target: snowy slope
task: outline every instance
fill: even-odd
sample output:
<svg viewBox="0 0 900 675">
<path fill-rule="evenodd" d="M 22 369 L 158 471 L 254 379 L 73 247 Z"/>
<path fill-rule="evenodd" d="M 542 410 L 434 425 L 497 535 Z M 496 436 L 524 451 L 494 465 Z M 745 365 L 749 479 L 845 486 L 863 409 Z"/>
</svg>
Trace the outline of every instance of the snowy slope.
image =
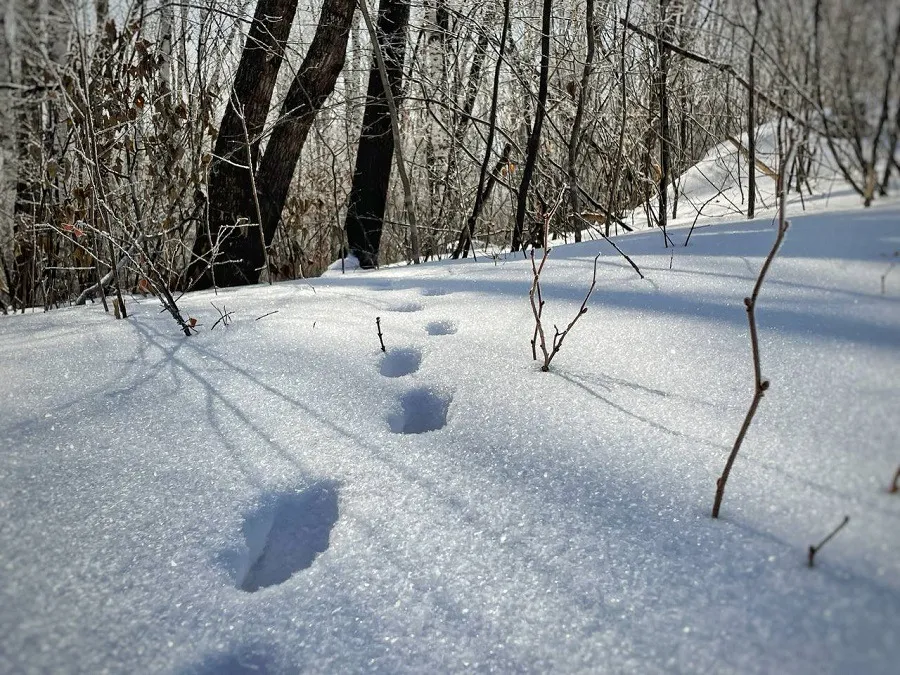
<svg viewBox="0 0 900 675">
<path fill-rule="evenodd" d="M 900 204 L 886 202 L 872 208 L 797 216 L 761 295 L 758 312 L 764 375 L 773 380 L 731 475 L 720 521 L 709 518 L 716 481 L 753 392 L 744 304 L 775 233 L 770 219 L 699 228 L 687 248 L 665 250 L 656 230 L 618 239 L 648 277 L 643 281 L 603 241 L 555 248 L 544 275 L 547 321 L 567 324 L 584 297 L 595 252 L 602 250 L 597 291 L 547 375 L 530 360 L 529 263 L 518 257 L 326 275 L 313 281 L 184 296 L 181 308 L 201 322 L 200 333 L 186 340 L 152 298 L 130 300 L 131 318 L 115 322 L 97 306 L 0 318 L 0 673 L 85 672 L 223 673 L 489 671 L 894 673 L 900 660 L 900 498 L 885 491 L 900 458 L 900 269 L 883 277 L 900 242 Z M 806 550 L 848 514 L 851 522 L 806 568 Z M 208 330 L 219 316 L 211 302 L 233 313 L 233 324 Z M 379 350 L 375 318 L 380 317 L 388 353 Z"/>
<path fill-rule="evenodd" d="M 696 224 L 718 223 L 729 220 L 742 220 L 747 211 L 748 197 L 748 137 L 746 133 L 737 138 L 723 141 L 712 147 L 702 159 L 680 176 L 678 182 L 668 187 L 669 225 L 676 228 Z M 862 201 L 844 179 L 827 140 L 810 131 L 807 143 L 809 173 L 803 185 L 803 195 L 792 190 L 786 197 L 792 211 L 813 212 L 832 212 L 856 207 Z M 777 203 L 776 175 L 779 165 L 778 122 L 768 122 L 758 127 L 756 139 L 756 197 L 756 214 L 761 215 L 773 211 Z M 624 219 L 635 228 L 647 227 L 647 209 L 642 204 Z M 782 130 L 782 148 L 789 144 L 786 130 Z M 677 197 L 677 217 L 671 218 L 671 208 Z M 876 169 L 877 176 L 883 175 L 883 166 L 880 162 Z M 654 213 L 657 206 L 655 195 L 650 203 Z M 791 175 L 791 187 L 795 187 L 796 177 Z M 842 141 L 834 140 L 835 146 L 840 148 Z"/>
</svg>

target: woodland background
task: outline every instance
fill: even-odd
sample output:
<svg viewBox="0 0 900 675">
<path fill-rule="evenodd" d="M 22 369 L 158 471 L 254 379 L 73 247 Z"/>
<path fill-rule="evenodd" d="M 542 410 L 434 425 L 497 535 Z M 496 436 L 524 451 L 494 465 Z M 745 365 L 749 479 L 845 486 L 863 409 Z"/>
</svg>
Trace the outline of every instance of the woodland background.
<svg viewBox="0 0 900 675">
<path fill-rule="evenodd" d="M 551 235 L 575 240 L 633 229 L 627 215 L 640 208 L 651 225 L 664 229 L 682 205 L 678 176 L 726 140 L 741 152 L 749 186 L 739 209 L 753 218 L 758 176 L 775 179 L 774 170 L 756 157 L 755 140 L 759 125 L 772 122 L 794 146 L 787 189 L 803 193 L 824 168 L 836 169 L 866 205 L 889 192 L 900 131 L 900 8 L 892 1 L 772 0 L 506 0 L 502 2 L 381 0 L 360 5 L 352 0 L 162 1 L 5 0 L 0 33 L 0 305 L 4 312 L 81 302 L 124 292 L 157 294 L 176 316 L 175 294 L 191 289 L 315 276 L 349 251 L 363 267 L 541 245 L 541 225 L 554 204 Z"/>
</svg>

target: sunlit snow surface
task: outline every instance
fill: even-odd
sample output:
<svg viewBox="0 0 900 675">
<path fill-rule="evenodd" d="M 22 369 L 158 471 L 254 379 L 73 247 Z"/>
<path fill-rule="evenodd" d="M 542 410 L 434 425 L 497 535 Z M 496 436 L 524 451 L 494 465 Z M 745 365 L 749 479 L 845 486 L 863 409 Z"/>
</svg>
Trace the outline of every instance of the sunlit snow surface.
<svg viewBox="0 0 900 675">
<path fill-rule="evenodd" d="M 794 208 L 792 229 L 763 289 L 758 308 L 763 374 L 772 381 L 730 477 L 720 521 L 710 519 L 715 484 L 753 393 L 744 302 L 775 233 L 771 217 L 698 229 L 684 249 L 685 230 L 673 230 L 674 253 L 655 230 L 617 239 L 648 277 L 644 281 L 603 241 L 555 248 L 545 269 L 546 328 L 568 324 L 584 297 L 596 252 L 601 251 L 596 293 L 546 375 L 531 359 L 530 263 L 519 256 L 340 274 L 339 267 L 322 279 L 184 296 L 179 305 L 199 322 L 199 334 L 186 339 L 153 298 L 129 299 L 130 319 L 117 322 L 97 305 L 0 319 L 0 673 L 459 672 L 896 673 L 900 658 L 900 496 L 885 492 L 900 459 L 900 268 L 885 274 L 900 243 L 900 205 L 805 214 Z M 806 567 L 807 551 L 846 516 L 851 521 Z M 233 324 L 209 330 L 219 315 L 209 302 L 233 312 Z M 380 351 L 375 319 L 380 316 L 386 351 Z"/>
</svg>

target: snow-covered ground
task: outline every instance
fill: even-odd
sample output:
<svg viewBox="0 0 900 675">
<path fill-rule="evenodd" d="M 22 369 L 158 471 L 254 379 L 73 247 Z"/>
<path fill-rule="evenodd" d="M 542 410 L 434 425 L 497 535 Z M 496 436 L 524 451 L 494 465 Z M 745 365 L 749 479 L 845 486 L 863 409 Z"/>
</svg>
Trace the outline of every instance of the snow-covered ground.
<svg viewBox="0 0 900 675">
<path fill-rule="evenodd" d="M 0 318 L 0 673 L 457 672 L 896 673 L 900 659 L 900 496 L 886 493 L 900 459 L 900 268 L 885 274 L 900 244 L 900 202 L 851 209 L 847 199 L 808 216 L 792 205 L 793 226 L 763 288 L 758 307 L 763 372 L 772 382 L 729 479 L 721 519 L 710 518 L 716 482 L 753 394 L 748 332 L 743 302 L 776 235 L 771 217 L 698 228 L 684 248 L 685 229 L 672 231 L 678 248 L 665 250 L 658 230 L 617 239 L 646 275 L 644 281 L 603 241 L 555 248 L 543 276 L 547 325 L 568 323 L 582 301 L 599 250 L 598 285 L 589 307 L 546 374 L 531 359 L 530 263 L 517 256 L 328 275 L 311 281 L 187 295 L 179 305 L 199 321 L 198 334 L 186 339 L 153 298 L 128 300 L 131 317 L 115 322 L 99 305 Z M 847 516 L 851 522 L 807 565 L 807 550 Z M 232 323 L 210 330 L 219 315 L 211 303 L 232 313 Z M 380 316 L 387 352 L 380 352 L 375 319 Z"/>
</svg>

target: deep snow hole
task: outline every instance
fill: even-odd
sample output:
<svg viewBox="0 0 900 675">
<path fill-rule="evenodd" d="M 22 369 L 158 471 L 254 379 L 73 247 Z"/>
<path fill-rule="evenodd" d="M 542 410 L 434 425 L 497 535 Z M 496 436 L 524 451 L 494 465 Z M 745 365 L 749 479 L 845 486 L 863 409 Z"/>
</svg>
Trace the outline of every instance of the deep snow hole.
<svg viewBox="0 0 900 675">
<path fill-rule="evenodd" d="M 388 351 L 382 358 L 380 368 L 381 375 L 392 378 L 402 377 L 414 373 L 419 369 L 422 359 L 422 355 L 420 350 L 416 348 L 399 348 Z"/>
<path fill-rule="evenodd" d="M 339 517 L 337 482 L 319 482 L 299 492 L 278 493 L 267 495 L 257 509 L 246 515 L 242 530 L 247 546 L 246 555 L 236 556 L 233 570 L 237 587 L 249 593 L 285 582 L 296 572 L 310 567 L 317 555 L 328 549 L 330 533 Z"/>
<path fill-rule="evenodd" d="M 426 388 L 416 388 L 407 392 L 400 397 L 400 412 L 391 414 L 388 418 L 389 427 L 394 433 L 409 434 L 416 434 L 441 429 L 446 425 L 449 408 L 452 398 L 450 394 Z"/>
</svg>

